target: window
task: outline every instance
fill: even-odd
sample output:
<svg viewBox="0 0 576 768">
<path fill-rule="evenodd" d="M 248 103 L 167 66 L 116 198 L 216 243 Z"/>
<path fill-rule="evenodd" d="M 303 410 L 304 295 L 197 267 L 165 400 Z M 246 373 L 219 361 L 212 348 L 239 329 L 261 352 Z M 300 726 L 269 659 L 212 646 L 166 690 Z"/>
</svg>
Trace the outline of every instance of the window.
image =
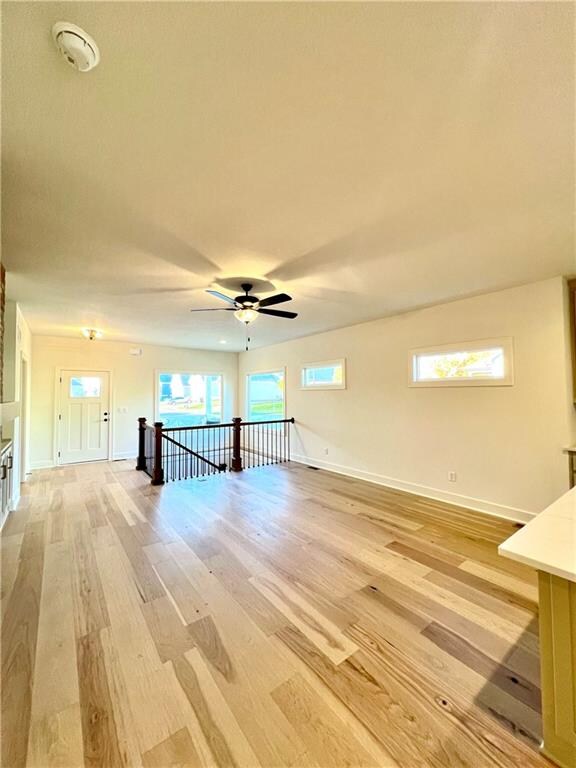
<svg viewBox="0 0 576 768">
<path fill-rule="evenodd" d="M 513 384 L 512 338 L 503 338 L 461 343 L 411 351 L 411 385 L 416 386 L 470 386 L 509 385 Z"/>
<path fill-rule="evenodd" d="M 345 361 L 342 359 L 338 360 L 304 364 L 301 369 L 301 389 L 344 389 L 346 385 L 345 378 Z"/>
<path fill-rule="evenodd" d="M 285 374 L 283 370 L 247 374 L 247 421 L 262 421 L 285 418 Z"/>
<path fill-rule="evenodd" d="M 79 377 L 70 377 L 70 398 L 99 398 L 101 393 L 101 381 L 100 377 L 83 376 Z"/>
<path fill-rule="evenodd" d="M 222 376 L 218 374 L 199 374 L 183 372 L 159 372 L 157 382 L 157 418 L 168 427 L 178 427 L 220 423 L 222 419 Z"/>
</svg>

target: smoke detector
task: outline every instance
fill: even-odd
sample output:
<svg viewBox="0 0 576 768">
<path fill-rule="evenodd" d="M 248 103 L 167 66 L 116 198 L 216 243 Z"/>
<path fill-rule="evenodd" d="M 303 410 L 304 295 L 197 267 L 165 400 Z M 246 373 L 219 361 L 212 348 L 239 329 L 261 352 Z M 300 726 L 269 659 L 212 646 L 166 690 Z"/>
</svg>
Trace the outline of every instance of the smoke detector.
<svg viewBox="0 0 576 768">
<path fill-rule="evenodd" d="M 52 37 L 58 49 L 68 64 L 81 72 L 87 72 L 96 67 L 100 60 L 99 50 L 93 38 L 76 25 L 66 22 L 56 22 L 52 28 Z"/>
</svg>

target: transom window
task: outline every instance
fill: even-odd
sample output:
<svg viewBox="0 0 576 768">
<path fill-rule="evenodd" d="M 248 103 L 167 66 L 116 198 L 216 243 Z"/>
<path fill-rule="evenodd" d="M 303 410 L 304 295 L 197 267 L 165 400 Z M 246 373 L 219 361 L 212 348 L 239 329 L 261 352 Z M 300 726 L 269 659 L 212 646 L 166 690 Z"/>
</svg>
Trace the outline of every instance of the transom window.
<svg viewBox="0 0 576 768">
<path fill-rule="evenodd" d="M 466 386 L 511 385 L 513 381 L 512 342 L 510 338 L 503 338 L 453 344 L 411 351 L 411 384 L 415 386 Z"/>
<path fill-rule="evenodd" d="M 208 424 L 216 424 L 222 422 L 222 376 L 218 374 L 200 374 L 188 372 L 159 372 L 157 382 L 157 408 L 158 420 L 168 427 L 181 427 Z"/>
<path fill-rule="evenodd" d="M 264 421 L 285 418 L 285 374 L 284 370 L 271 371 L 247 374 L 247 421 Z"/>
<path fill-rule="evenodd" d="M 338 360 L 304 364 L 301 369 L 301 387 L 304 389 L 342 389 L 346 387 L 345 376 L 345 362 L 343 358 Z"/>
</svg>

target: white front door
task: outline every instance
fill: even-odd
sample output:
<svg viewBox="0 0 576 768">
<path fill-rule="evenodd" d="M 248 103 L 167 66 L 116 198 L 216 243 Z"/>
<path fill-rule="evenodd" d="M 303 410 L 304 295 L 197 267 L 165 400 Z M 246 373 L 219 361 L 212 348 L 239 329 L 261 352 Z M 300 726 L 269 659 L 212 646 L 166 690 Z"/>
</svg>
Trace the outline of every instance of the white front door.
<svg viewBox="0 0 576 768">
<path fill-rule="evenodd" d="M 109 373 L 100 371 L 80 371 L 66 370 L 61 372 L 60 381 L 59 444 L 59 463 L 64 464 L 109 459 L 110 404 L 109 399 Z"/>
</svg>

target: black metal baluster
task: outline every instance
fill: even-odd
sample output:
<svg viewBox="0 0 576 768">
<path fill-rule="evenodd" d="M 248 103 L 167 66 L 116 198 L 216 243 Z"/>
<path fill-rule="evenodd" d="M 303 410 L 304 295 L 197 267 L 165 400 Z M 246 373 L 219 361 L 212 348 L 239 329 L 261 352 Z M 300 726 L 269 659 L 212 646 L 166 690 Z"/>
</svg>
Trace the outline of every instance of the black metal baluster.
<svg viewBox="0 0 576 768">
<path fill-rule="evenodd" d="M 174 474 L 173 459 L 171 444 L 167 440 L 163 440 L 166 447 L 166 463 L 170 465 L 170 472 L 168 478 L 170 480 L 175 480 Z M 165 433 L 169 438 L 170 432 Z"/>
<path fill-rule="evenodd" d="M 204 432 L 202 429 L 199 433 L 199 438 L 200 442 L 199 449 L 197 453 L 204 456 L 205 442 L 205 437 Z M 203 462 L 199 462 L 200 466 L 199 467 L 199 472 L 200 476 L 204 477 L 204 469 Z"/>
<path fill-rule="evenodd" d="M 164 470 L 165 475 L 164 479 L 166 483 L 170 481 L 169 463 L 169 458 L 166 447 L 168 444 L 166 440 L 162 439 L 162 466 Z"/>
</svg>

